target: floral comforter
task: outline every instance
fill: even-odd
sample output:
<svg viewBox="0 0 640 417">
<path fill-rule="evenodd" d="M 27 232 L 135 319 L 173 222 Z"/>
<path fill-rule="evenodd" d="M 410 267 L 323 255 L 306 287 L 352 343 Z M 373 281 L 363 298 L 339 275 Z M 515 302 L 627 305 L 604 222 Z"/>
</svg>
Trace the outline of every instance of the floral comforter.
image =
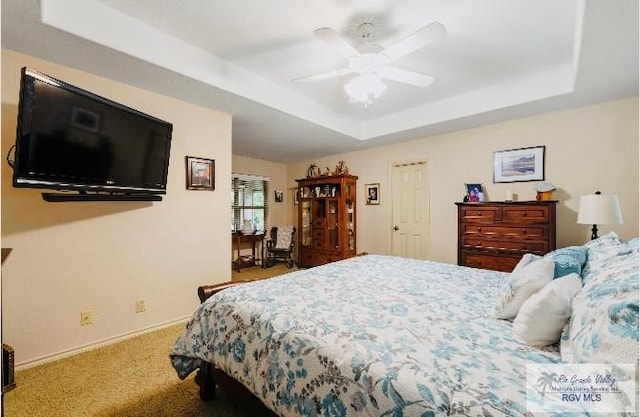
<svg viewBox="0 0 640 417">
<path fill-rule="evenodd" d="M 384 256 L 368 255 L 230 288 L 209 299 L 199 307 L 171 351 L 171 361 L 180 378 L 185 378 L 206 360 L 244 384 L 270 408 L 282 416 L 427 416 L 446 415 L 515 416 L 525 414 L 525 363 L 560 362 L 557 346 L 542 349 L 529 347 L 513 339 L 511 322 L 491 318 L 506 274 L 426 261 Z"/>
</svg>

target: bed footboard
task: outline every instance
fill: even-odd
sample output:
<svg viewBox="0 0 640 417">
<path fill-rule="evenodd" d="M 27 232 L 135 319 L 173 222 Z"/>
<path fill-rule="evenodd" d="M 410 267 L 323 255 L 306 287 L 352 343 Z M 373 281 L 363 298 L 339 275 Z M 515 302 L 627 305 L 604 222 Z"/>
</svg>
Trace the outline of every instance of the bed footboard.
<svg viewBox="0 0 640 417">
<path fill-rule="evenodd" d="M 240 281 L 230 281 L 212 285 L 206 285 L 198 287 L 197 292 L 199 298 L 201 303 L 203 302 L 215 294 L 225 289 L 244 283 L 251 282 L 251 280 L 244 280 Z"/>
</svg>

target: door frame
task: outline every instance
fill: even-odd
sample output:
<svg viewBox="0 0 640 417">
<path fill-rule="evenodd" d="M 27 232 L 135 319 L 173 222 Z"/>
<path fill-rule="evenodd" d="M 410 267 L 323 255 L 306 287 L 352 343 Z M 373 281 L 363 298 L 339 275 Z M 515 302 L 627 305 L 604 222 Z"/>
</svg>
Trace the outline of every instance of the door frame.
<svg viewBox="0 0 640 417">
<path fill-rule="evenodd" d="M 430 180 L 428 159 L 426 157 L 415 159 L 391 162 L 389 165 L 388 174 L 388 191 L 390 206 L 388 213 L 388 248 L 387 252 L 391 255 L 393 255 L 393 244 L 394 236 L 393 232 L 394 222 L 394 215 L 393 208 L 394 194 L 393 183 L 394 168 L 402 166 L 418 165 L 420 164 L 425 166 L 425 168 L 427 179 L 424 183 L 424 194 L 426 197 L 425 208 L 426 206 L 425 221 L 422 232 L 425 237 L 425 260 L 429 254 L 430 232 Z"/>
</svg>

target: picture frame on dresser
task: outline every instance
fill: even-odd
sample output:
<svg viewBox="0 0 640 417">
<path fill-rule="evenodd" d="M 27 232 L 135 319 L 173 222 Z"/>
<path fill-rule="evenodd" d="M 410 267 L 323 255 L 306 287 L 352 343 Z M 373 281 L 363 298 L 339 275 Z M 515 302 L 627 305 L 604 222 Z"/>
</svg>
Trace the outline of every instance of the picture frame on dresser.
<svg viewBox="0 0 640 417">
<path fill-rule="evenodd" d="M 483 189 L 483 185 L 480 183 L 465 183 L 465 188 L 466 192 L 465 201 L 468 202 L 485 202 L 485 194 Z"/>
<path fill-rule="evenodd" d="M 528 182 L 529 181 L 541 181 L 545 179 L 545 146 L 532 147 L 513 149 L 494 152 L 494 183 Z"/>
</svg>

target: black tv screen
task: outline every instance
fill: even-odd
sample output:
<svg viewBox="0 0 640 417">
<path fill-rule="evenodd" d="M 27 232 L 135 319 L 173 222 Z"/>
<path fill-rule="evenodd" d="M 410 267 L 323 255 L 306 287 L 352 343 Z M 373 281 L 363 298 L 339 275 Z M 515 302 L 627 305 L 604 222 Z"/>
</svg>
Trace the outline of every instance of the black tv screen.
<svg viewBox="0 0 640 417">
<path fill-rule="evenodd" d="M 167 181 L 172 130 L 172 124 L 48 76 L 27 68 L 22 70 L 13 181 L 14 187 L 44 188 L 60 190 L 77 190 L 85 193 L 89 191 L 126 194 L 165 194 Z"/>
</svg>

